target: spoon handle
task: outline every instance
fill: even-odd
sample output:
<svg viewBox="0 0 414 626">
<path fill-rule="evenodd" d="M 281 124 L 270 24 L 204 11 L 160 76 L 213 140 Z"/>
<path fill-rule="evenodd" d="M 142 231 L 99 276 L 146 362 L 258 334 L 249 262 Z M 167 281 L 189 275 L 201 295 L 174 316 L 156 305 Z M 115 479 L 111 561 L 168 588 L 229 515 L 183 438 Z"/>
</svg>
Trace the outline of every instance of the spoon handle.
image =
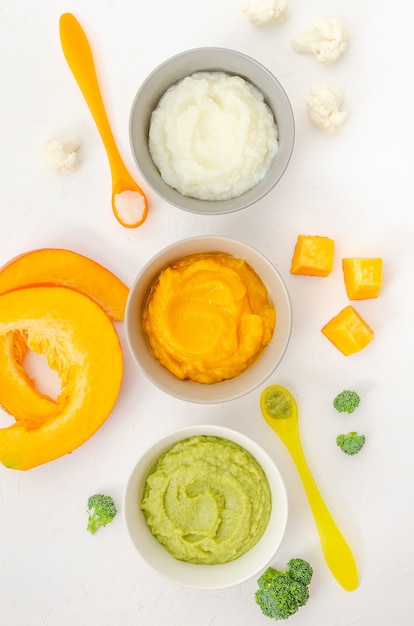
<svg viewBox="0 0 414 626">
<path fill-rule="evenodd" d="M 356 589 L 358 585 L 358 575 L 356 563 L 352 552 L 328 509 L 308 466 L 299 437 L 285 442 L 291 454 L 303 484 L 314 518 L 320 538 L 323 552 L 327 563 L 332 573 L 339 583 L 348 591 Z"/>
<path fill-rule="evenodd" d="M 112 170 L 125 170 L 110 126 L 99 85 L 96 72 L 92 51 L 85 33 L 74 15 L 70 13 L 63 13 L 60 18 L 59 25 L 61 45 L 67 62 L 78 84 L 93 117 L 106 149 Z"/>
</svg>

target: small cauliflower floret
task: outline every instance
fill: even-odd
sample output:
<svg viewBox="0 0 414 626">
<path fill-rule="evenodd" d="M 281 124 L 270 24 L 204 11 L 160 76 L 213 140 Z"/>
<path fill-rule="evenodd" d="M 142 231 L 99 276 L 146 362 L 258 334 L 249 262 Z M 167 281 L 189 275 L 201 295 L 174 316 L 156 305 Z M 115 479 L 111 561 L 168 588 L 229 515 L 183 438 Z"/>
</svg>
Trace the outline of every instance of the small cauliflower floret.
<svg viewBox="0 0 414 626">
<path fill-rule="evenodd" d="M 336 86 L 323 85 L 314 85 L 306 99 L 306 104 L 311 121 L 317 126 L 329 133 L 334 133 L 341 129 L 346 119 L 347 115 L 345 111 L 340 111 L 339 108 L 342 102 L 342 93 Z"/>
<path fill-rule="evenodd" d="M 345 50 L 348 42 L 348 36 L 347 31 L 343 25 L 335 19 L 328 17 L 318 17 L 312 23 L 312 28 L 299 35 L 292 40 L 292 45 L 295 51 L 300 52 L 312 52 L 319 63 L 330 64 L 336 62 Z"/>
<path fill-rule="evenodd" d="M 81 145 L 77 139 L 63 140 L 53 139 L 43 143 L 41 147 L 42 157 L 46 165 L 52 169 L 63 172 L 72 170 L 77 166 L 78 160 L 77 151 Z"/>
<path fill-rule="evenodd" d="M 257 26 L 263 26 L 269 24 L 273 24 L 281 22 L 288 16 L 288 4 L 286 0 L 244 0 L 242 6 L 242 10 L 245 14 L 251 23 Z"/>
</svg>

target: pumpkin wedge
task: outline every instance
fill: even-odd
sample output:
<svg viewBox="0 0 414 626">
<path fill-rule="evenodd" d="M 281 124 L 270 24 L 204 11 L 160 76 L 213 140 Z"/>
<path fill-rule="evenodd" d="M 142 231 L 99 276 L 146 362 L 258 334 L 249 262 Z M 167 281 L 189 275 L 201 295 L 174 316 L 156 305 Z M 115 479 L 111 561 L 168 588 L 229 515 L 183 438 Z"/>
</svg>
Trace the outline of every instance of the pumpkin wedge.
<svg viewBox="0 0 414 626">
<path fill-rule="evenodd" d="M 105 267 L 87 257 L 73 251 L 59 248 L 43 248 L 24 253 L 13 259 L 0 269 L 0 294 L 14 289 L 31 285 L 51 284 L 70 287 L 88 295 L 102 306 L 110 317 L 115 320 L 123 320 L 125 307 L 129 289 L 118 277 Z"/>
<path fill-rule="evenodd" d="M 42 423 L 30 423 L 30 419 L 18 421 L 10 426 L 0 429 L 0 461 L 8 468 L 26 470 L 58 458 L 74 450 L 90 438 L 108 417 L 117 399 L 121 385 L 123 370 L 122 350 L 113 323 L 101 306 L 84 294 L 66 287 L 48 286 L 33 286 L 14 290 L 0 295 L 0 335 L 14 334 L 24 338 L 28 348 L 45 355 L 50 367 L 57 372 L 63 388 L 58 399 L 59 410 Z M 0 392 L 0 403 L 7 404 L 9 371 L 1 371 Z M 25 411 L 30 417 L 30 397 Z M 16 355 L 9 351 L 9 357 L 16 362 Z M 32 385 L 29 377 L 25 382 L 28 387 Z M 7 354 L 1 358 L 7 359 Z"/>
</svg>

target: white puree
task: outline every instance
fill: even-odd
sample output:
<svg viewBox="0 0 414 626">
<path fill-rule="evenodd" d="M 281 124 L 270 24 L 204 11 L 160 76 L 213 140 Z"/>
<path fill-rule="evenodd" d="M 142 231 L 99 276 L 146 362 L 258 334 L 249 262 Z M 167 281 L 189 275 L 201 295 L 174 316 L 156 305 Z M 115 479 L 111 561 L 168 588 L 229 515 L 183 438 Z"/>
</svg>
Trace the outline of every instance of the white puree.
<svg viewBox="0 0 414 626">
<path fill-rule="evenodd" d="M 274 117 L 261 92 L 251 84 L 238 76 L 231 76 L 221 72 L 200 72 L 187 77 L 166 91 L 152 114 L 149 135 L 149 147 L 152 158 L 164 181 L 184 195 L 204 200 L 223 200 L 238 196 L 254 186 L 264 178 L 278 150 L 278 132 Z"/>
<path fill-rule="evenodd" d="M 119 194 L 115 194 L 115 208 L 120 218 L 124 224 L 133 225 L 141 221 L 145 210 L 145 201 L 143 195 L 137 191 L 125 190 Z"/>
</svg>

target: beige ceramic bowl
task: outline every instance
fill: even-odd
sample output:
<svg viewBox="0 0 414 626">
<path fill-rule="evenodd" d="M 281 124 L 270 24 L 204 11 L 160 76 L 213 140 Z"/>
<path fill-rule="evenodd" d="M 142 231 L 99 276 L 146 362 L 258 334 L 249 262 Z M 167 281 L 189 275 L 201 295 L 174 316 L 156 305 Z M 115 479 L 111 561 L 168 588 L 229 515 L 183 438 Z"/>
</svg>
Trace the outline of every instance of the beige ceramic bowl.
<svg viewBox="0 0 414 626">
<path fill-rule="evenodd" d="M 131 148 L 137 165 L 149 186 L 161 197 L 169 203 L 190 212 L 202 214 L 224 214 L 242 209 L 254 203 L 263 197 L 275 186 L 282 176 L 289 162 L 294 144 L 294 118 L 289 100 L 281 84 L 269 70 L 252 58 L 234 50 L 213 47 L 192 49 L 176 55 L 162 63 L 144 80 L 135 97 L 130 116 L 130 138 Z M 161 97 L 168 88 L 182 79 L 198 71 L 219 71 L 242 77 L 258 88 L 264 96 L 265 100 L 273 112 L 279 130 L 279 150 L 265 178 L 250 190 L 237 197 L 221 201 L 206 201 L 185 196 L 165 183 L 151 158 L 148 145 L 148 138 L 151 114 L 156 107 Z"/>
<path fill-rule="evenodd" d="M 200 403 L 220 403 L 240 397 L 248 393 L 263 383 L 275 369 L 283 357 L 290 338 L 292 319 L 290 299 L 285 285 L 280 275 L 273 265 L 259 252 L 245 243 L 234 239 L 216 236 L 200 236 L 180 241 L 169 246 L 154 256 L 138 275 L 131 288 L 126 307 L 125 319 L 126 337 L 131 353 L 146 377 L 167 394 L 186 401 Z M 235 378 L 212 384 L 201 384 L 186 380 L 181 380 L 172 374 L 153 357 L 142 326 L 142 318 L 149 292 L 161 271 L 174 261 L 188 255 L 203 252 L 223 252 L 245 260 L 252 267 L 265 283 L 276 309 L 276 327 L 271 341 L 256 361 L 246 370 Z"/>
<path fill-rule="evenodd" d="M 134 546 L 143 559 L 157 572 L 176 583 L 189 587 L 207 590 L 224 588 L 239 584 L 259 574 L 270 562 L 281 544 L 286 528 L 288 513 L 288 502 L 284 482 L 276 465 L 267 453 L 255 442 L 239 432 L 223 427 L 212 425 L 202 425 L 181 428 L 165 435 L 156 441 L 145 451 L 131 471 L 123 496 L 123 514 L 127 530 Z M 255 546 L 236 560 L 224 564 L 208 565 L 198 565 L 174 559 L 154 537 L 149 530 L 142 512 L 139 508 L 148 471 L 161 453 L 175 443 L 183 439 L 197 435 L 211 435 L 234 441 L 252 454 L 265 472 L 271 489 L 272 509 L 269 524 L 264 534 Z"/>
</svg>

